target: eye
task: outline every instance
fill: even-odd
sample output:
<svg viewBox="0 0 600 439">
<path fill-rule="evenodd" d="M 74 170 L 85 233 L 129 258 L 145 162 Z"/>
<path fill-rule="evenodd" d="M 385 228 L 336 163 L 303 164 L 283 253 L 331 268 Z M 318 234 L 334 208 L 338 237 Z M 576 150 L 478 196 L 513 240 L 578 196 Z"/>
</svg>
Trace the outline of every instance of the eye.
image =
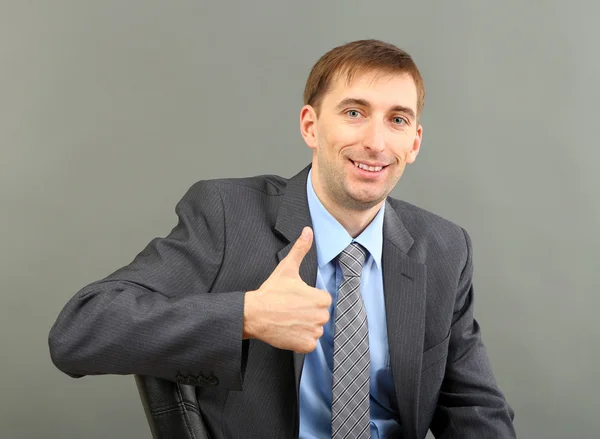
<svg viewBox="0 0 600 439">
<path fill-rule="evenodd" d="M 360 112 L 356 110 L 349 110 L 345 113 L 352 118 L 356 118 L 360 117 Z"/>
<path fill-rule="evenodd" d="M 391 120 L 393 120 L 393 123 L 398 125 L 402 125 L 407 123 L 405 119 L 401 117 L 395 117 Z"/>
</svg>

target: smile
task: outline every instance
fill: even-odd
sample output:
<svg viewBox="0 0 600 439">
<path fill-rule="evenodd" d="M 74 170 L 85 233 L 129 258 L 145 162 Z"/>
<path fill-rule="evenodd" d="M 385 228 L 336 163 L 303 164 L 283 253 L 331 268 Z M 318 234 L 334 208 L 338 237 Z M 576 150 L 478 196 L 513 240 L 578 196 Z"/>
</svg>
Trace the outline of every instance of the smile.
<svg viewBox="0 0 600 439">
<path fill-rule="evenodd" d="M 387 166 L 383 165 L 369 165 L 364 163 L 358 162 L 351 160 L 355 166 L 356 167 L 366 171 L 373 172 L 379 172 L 384 168 Z"/>
</svg>

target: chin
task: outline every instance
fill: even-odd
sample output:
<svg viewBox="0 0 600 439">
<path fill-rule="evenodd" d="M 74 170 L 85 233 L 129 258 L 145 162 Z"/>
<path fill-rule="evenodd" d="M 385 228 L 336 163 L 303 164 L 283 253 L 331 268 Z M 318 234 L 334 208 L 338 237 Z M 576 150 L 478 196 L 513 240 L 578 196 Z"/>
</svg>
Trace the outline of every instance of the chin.
<svg viewBox="0 0 600 439">
<path fill-rule="evenodd" d="M 356 210 L 365 210 L 370 209 L 375 206 L 384 201 L 387 196 L 382 194 L 376 195 L 364 195 L 360 196 L 357 194 L 348 194 L 348 200 L 351 205 L 350 207 Z"/>
</svg>

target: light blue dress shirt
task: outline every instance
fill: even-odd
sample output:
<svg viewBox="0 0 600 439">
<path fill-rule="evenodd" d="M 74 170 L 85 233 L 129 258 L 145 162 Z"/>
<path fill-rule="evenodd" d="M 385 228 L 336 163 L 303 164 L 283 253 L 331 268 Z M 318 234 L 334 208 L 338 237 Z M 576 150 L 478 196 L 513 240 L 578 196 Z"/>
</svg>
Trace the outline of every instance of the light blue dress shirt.
<svg viewBox="0 0 600 439">
<path fill-rule="evenodd" d="M 330 309 L 331 318 L 324 327 L 324 334 L 319 340 L 314 351 L 306 355 L 300 382 L 299 400 L 300 418 L 300 439 L 316 439 L 331 438 L 331 418 L 334 316 L 337 290 L 342 278 L 342 273 L 336 258 L 351 242 L 355 241 L 361 244 L 368 252 L 361 278 L 361 292 L 366 310 L 369 333 L 370 361 L 370 417 L 371 439 L 379 439 L 399 437 L 401 429 L 399 424 L 395 392 L 390 365 L 381 265 L 383 238 L 383 228 L 384 204 L 374 219 L 364 231 L 354 240 L 343 227 L 324 207 L 314 192 L 311 179 L 312 169 L 307 178 L 307 189 L 308 201 L 313 227 L 318 260 L 316 287 L 328 291 L 332 296 L 333 302 Z"/>
</svg>

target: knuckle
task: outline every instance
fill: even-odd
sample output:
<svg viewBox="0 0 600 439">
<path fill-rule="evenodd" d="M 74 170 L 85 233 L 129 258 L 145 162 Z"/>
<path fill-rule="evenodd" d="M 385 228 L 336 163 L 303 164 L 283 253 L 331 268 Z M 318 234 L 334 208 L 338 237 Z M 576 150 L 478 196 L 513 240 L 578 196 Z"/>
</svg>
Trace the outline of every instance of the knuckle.
<svg viewBox="0 0 600 439">
<path fill-rule="evenodd" d="M 310 339 L 306 344 L 307 352 L 311 352 L 315 350 L 317 345 L 317 341 L 313 339 Z"/>
<path fill-rule="evenodd" d="M 296 243 L 293 248 L 296 252 L 300 252 L 304 250 L 306 246 L 305 242 L 301 240 L 297 240 Z"/>
<path fill-rule="evenodd" d="M 329 307 L 330 306 L 332 302 L 332 298 L 330 293 L 329 292 L 324 290 L 320 290 L 321 293 L 320 296 L 321 297 L 323 306 Z"/>
<path fill-rule="evenodd" d="M 316 339 L 313 338 L 315 337 L 308 336 L 307 337 L 303 337 L 299 344 L 299 351 L 306 353 L 312 352 L 316 347 L 317 343 Z"/>
<path fill-rule="evenodd" d="M 324 330 L 323 326 L 320 325 L 315 328 L 315 335 L 318 340 L 323 334 L 324 332 Z"/>
</svg>

